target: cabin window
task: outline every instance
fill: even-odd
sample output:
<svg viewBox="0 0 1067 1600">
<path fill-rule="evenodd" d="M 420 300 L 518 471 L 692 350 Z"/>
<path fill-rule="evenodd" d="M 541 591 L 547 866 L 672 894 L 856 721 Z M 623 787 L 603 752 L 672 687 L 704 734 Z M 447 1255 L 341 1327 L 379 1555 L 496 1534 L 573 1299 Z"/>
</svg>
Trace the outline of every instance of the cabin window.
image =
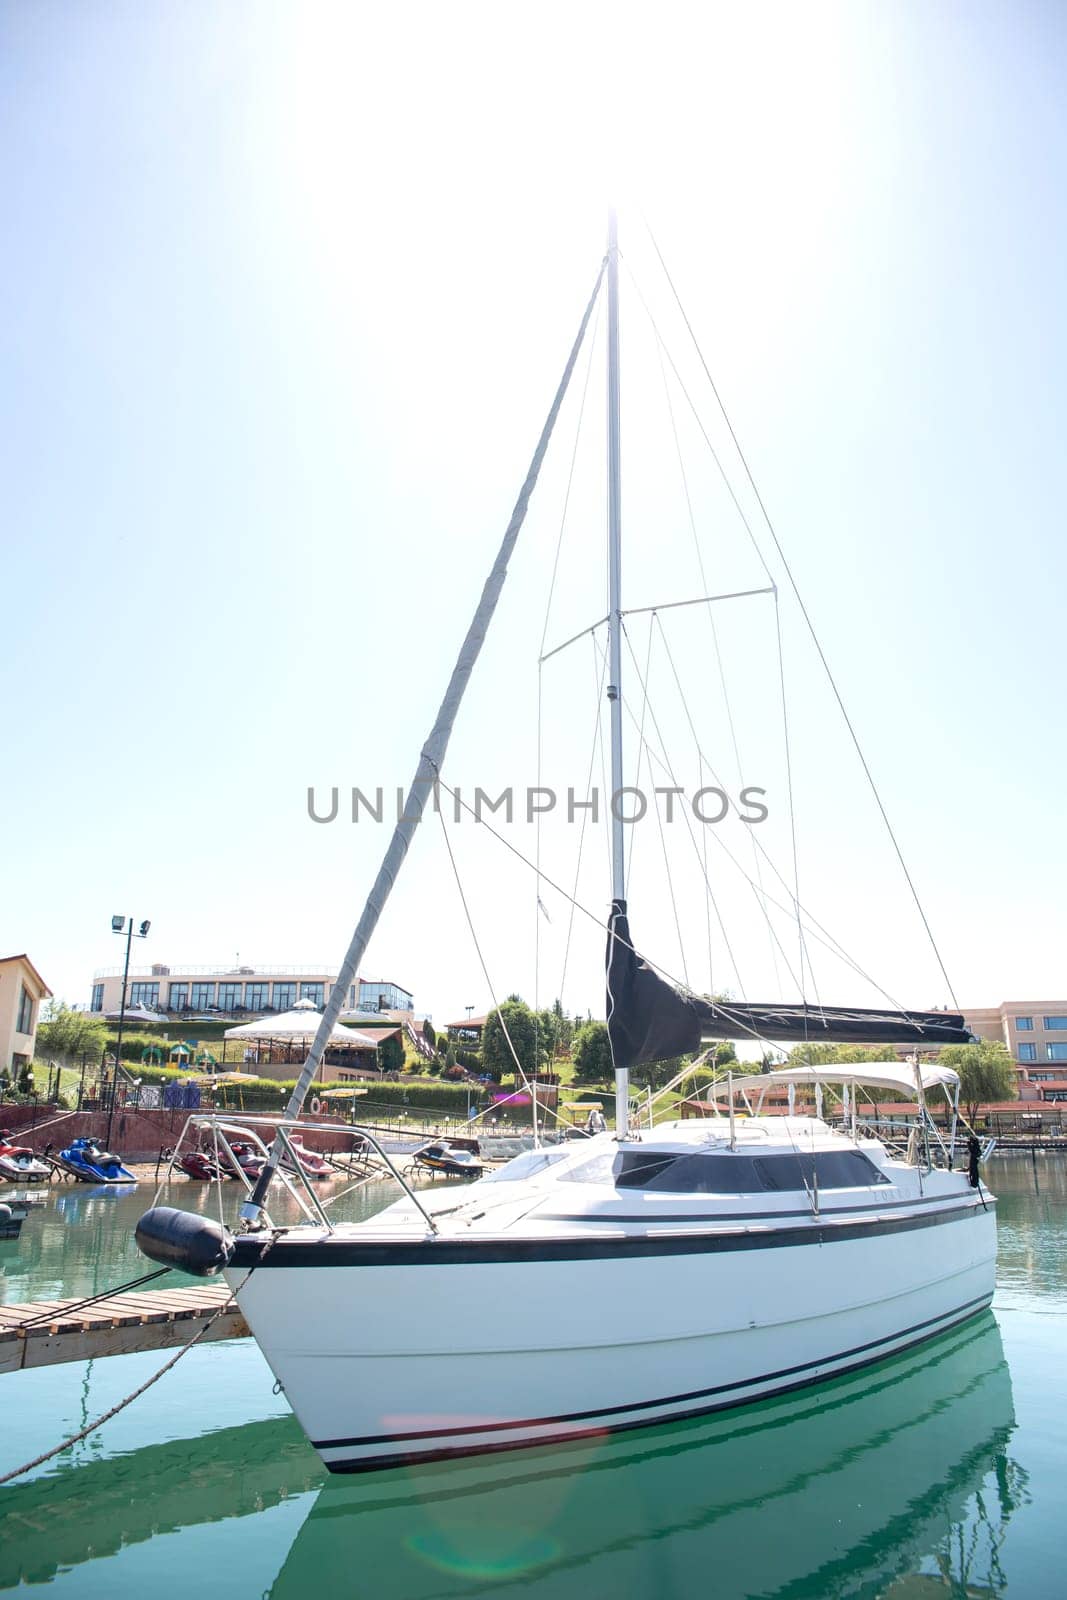
<svg viewBox="0 0 1067 1600">
<path fill-rule="evenodd" d="M 798 1190 L 812 1187 L 814 1172 L 820 1189 L 867 1187 L 891 1182 L 863 1153 L 850 1150 L 801 1155 L 789 1153 L 763 1156 L 722 1152 L 683 1154 L 677 1152 L 623 1151 L 613 1156 L 604 1152 L 567 1175 L 571 1181 L 612 1184 L 619 1189 L 642 1189 L 650 1192 L 684 1194 L 745 1194 Z"/>
<path fill-rule="evenodd" d="M 891 1181 L 860 1151 L 831 1151 L 812 1154 L 786 1154 L 755 1158 L 754 1164 L 767 1190 L 799 1190 L 811 1187 L 816 1180 L 820 1189 L 866 1187 Z"/>
<path fill-rule="evenodd" d="M 670 1167 L 647 1185 L 651 1190 L 659 1192 L 710 1194 L 714 1193 L 725 1194 L 759 1193 L 764 1187 L 752 1157 L 748 1155 L 699 1153 L 680 1157 L 673 1162 Z"/>
<path fill-rule="evenodd" d="M 639 1152 L 626 1151 L 619 1154 L 615 1159 L 613 1166 L 614 1183 L 617 1188 L 644 1188 L 652 1186 L 659 1177 L 679 1162 L 676 1154 L 669 1152 Z"/>
</svg>

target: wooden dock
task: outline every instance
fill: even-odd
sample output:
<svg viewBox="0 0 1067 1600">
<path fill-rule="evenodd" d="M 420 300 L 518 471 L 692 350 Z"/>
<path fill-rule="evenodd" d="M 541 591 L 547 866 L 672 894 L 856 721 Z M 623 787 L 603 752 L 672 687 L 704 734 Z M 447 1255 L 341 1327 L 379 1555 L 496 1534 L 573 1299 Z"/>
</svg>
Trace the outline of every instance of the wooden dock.
<svg viewBox="0 0 1067 1600">
<path fill-rule="evenodd" d="M 118 1294 L 88 1304 L 72 1299 L 0 1306 L 0 1373 L 119 1354 L 168 1349 L 184 1344 L 229 1300 L 229 1290 L 222 1284 L 199 1284 L 192 1287 Z M 224 1312 L 204 1336 L 203 1342 L 246 1336 L 250 1331 L 235 1303 Z"/>
</svg>

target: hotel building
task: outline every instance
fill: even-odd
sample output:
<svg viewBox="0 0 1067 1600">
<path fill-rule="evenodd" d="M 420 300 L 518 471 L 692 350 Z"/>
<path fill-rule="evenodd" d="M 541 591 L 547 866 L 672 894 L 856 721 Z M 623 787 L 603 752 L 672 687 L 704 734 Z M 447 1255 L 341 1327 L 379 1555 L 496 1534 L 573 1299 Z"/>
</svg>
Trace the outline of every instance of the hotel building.
<svg viewBox="0 0 1067 1600">
<path fill-rule="evenodd" d="M 979 1037 L 1004 1043 L 1014 1059 L 1019 1079 L 1019 1093 L 1022 1100 L 1067 1102 L 1067 1001 L 1014 1001 L 987 1008 L 964 1009 L 967 1026 Z"/>
<path fill-rule="evenodd" d="M 148 968 L 130 968 L 126 1005 L 179 1017 L 191 1015 L 218 1017 L 262 1015 L 289 1011 L 299 999 L 309 1000 L 318 1008 L 324 1006 L 336 980 L 336 972 L 309 966 L 174 966 L 155 964 Z M 343 1009 L 377 1014 L 383 1011 L 413 1012 L 413 995 L 391 981 L 360 979 L 348 987 Z M 122 1005 L 122 967 L 98 970 L 93 976 L 90 1011 L 102 1013 L 117 1012 Z"/>
</svg>

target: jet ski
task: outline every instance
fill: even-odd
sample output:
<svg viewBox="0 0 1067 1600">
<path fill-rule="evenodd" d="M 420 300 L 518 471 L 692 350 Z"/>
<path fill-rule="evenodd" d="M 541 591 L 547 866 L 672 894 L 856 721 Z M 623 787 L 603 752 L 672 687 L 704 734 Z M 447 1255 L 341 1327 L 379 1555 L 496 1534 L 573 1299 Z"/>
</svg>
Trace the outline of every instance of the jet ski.
<svg viewBox="0 0 1067 1600">
<path fill-rule="evenodd" d="M 13 1144 L 6 1129 L 0 1131 L 0 1182 L 47 1183 L 51 1176 L 51 1167 L 36 1156 L 30 1148 Z"/>
<path fill-rule="evenodd" d="M 69 1147 L 58 1152 L 59 1163 L 78 1180 L 86 1183 L 109 1184 L 133 1183 L 137 1181 L 132 1173 L 123 1166 L 119 1157 L 102 1149 L 93 1138 L 75 1138 Z"/>
<path fill-rule="evenodd" d="M 189 1178 L 200 1181 L 211 1181 L 231 1176 L 229 1171 L 224 1169 L 221 1150 L 218 1163 L 204 1151 L 198 1149 L 188 1151 L 176 1157 L 176 1164 Z"/>
<path fill-rule="evenodd" d="M 219 1163 L 225 1176 L 236 1176 L 241 1173 L 254 1182 L 261 1174 L 266 1162 L 264 1157 L 251 1144 L 241 1141 L 231 1140 L 229 1147 L 233 1157 L 232 1162 L 226 1150 L 220 1147 L 219 1154 Z"/>
<path fill-rule="evenodd" d="M 483 1172 L 484 1164 L 480 1157 L 466 1148 L 442 1140 L 424 1146 L 414 1153 L 415 1169 L 422 1169 L 452 1177 L 477 1179 Z"/>
<path fill-rule="evenodd" d="M 324 1179 L 331 1175 L 331 1168 L 319 1153 L 305 1148 L 300 1134 L 294 1133 L 289 1136 L 296 1161 L 307 1177 L 317 1180 Z M 281 1165 L 290 1170 L 296 1170 L 287 1150 L 281 1157 Z"/>
</svg>

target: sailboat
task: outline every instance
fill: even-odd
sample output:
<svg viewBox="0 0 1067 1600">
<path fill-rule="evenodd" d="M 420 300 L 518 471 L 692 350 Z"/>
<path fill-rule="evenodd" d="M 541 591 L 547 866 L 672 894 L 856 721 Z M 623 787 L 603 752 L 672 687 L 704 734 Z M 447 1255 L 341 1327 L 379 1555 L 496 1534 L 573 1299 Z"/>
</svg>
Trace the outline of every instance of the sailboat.
<svg viewBox="0 0 1067 1600">
<path fill-rule="evenodd" d="M 725 1001 L 682 990 L 643 958 L 630 932 L 623 824 L 612 813 L 612 905 L 605 926 L 608 1029 L 615 1073 L 615 1127 L 576 1144 L 541 1144 L 461 1191 L 406 1196 L 364 1223 L 334 1225 L 321 1210 L 308 1226 L 273 1227 L 265 1203 L 290 1137 L 284 1124 L 241 1210 L 240 1230 L 157 1205 L 138 1224 L 137 1241 L 149 1258 L 205 1275 L 222 1272 L 303 1428 L 331 1472 L 352 1472 L 562 1442 L 715 1412 L 840 1376 L 934 1338 L 988 1308 L 994 1287 L 995 1207 L 972 1156 L 969 1171 L 954 1171 L 955 1128 L 940 1164 L 934 1160 L 925 1096 L 940 1091 L 957 1104 L 956 1074 L 919 1058 L 918 1050 L 970 1039 L 962 1016 L 947 1012 Z M 607 289 L 609 597 L 607 671 L 613 793 L 623 792 L 620 406 L 618 241 L 613 216 L 604 261 L 530 467 L 380 869 L 333 987 L 285 1117 L 297 1119 L 335 1022 L 442 766 L 461 698 L 484 640 L 597 296 Z M 729 1081 L 708 1118 L 638 1127 L 630 1118 L 630 1069 L 731 1038 L 840 1043 L 896 1043 L 916 1051 L 912 1063 L 794 1068 Z M 867 1082 L 918 1098 L 921 1122 L 903 1151 L 869 1136 L 855 1115 L 856 1093 Z M 767 1088 L 845 1084 L 852 1116 L 836 1128 L 820 1115 L 760 1115 Z"/>
</svg>

